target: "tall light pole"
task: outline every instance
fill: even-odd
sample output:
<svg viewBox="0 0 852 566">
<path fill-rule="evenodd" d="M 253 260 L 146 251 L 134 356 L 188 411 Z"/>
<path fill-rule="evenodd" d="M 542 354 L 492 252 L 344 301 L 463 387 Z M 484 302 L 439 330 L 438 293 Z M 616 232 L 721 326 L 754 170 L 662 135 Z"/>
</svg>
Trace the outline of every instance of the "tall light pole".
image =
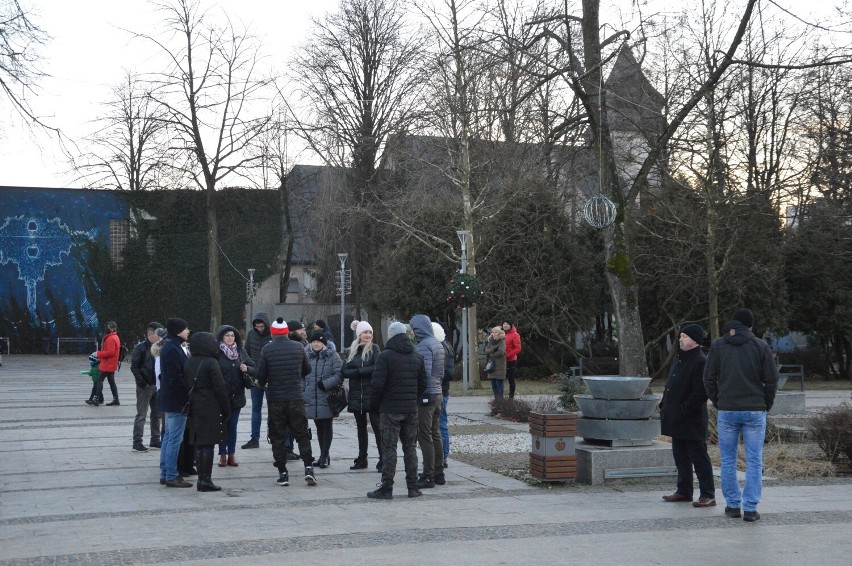
<svg viewBox="0 0 852 566">
<path fill-rule="evenodd" d="M 338 352 L 343 352 L 344 344 L 345 305 L 346 284 L 345 275 L 345 263 L 348 257 L 348 253 L 337 253 L 340 263 L 339 281 L 340 303 L 340 343 L 338 346 Z"/>
<path fill-rule="evenodd" d="M 470 372 L 468 357 L 469 348 L 470 348 L 468 333 L 468 310 L 466 307 L 462 309 L 462 340 L 463 392 L 468 393 Z M 471 233 L 469 230 L 458 230 L 457 233 L 461 243 L 461 273 L 467 273 L 467 240 Z"/>
<path fill-rule="evenodd" d="M 250 326 L 253 319 L 253 301 L 255 293 L 254 284 L 254 278 L 255 268 L 248 268 L 249 277 L 248 286 L 247 292 L 249 305 L 249 320 Z"/>
</svg>

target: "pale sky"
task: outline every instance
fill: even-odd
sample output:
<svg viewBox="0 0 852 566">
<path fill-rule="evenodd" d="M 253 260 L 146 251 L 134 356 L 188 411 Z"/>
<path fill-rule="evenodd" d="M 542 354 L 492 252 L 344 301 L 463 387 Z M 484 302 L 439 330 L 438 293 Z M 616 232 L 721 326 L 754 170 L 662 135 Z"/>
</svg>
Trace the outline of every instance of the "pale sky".
<svg viewBox="0 0 852 566">
<path fill-rule="evenodd" d="M 110 98 L 110 87 L 121 80 L 125 69 L 144 72 L 153 70 L 150 58 L 157 51 L 143 40 L 133 40 L 128 30 L 157 34 L 159 17 L 146 0 L 21 0 L 23 5 L 35 8 L 34 21 L 53 37 L 43 49 L 43 69 L 49 76 L 40 82 L 38 96 L 31 98 L 31 104 L 49 125 L 59 127 L 70 140 L 77 141 L 94 130 L 93 120 L 98 116 L 102 103 Z M 306 39 L 311 16 L 319 16 L 338 7 L 338 0 L 218 0 L 219 9 L 226 10 L 232 20 L 243 23 L 262 40 L 266 68 L 284 69 L 294 47 Z M 20 120 L 7 109 L 0 111 L 0 186 L 76 187 L 81 186 L 54 138 L 21 127 Z M 815 3 L 811 0 L 775 0 L 781 7 L 819 23 L 825 22 L 822 18 L 810 15 L 813 9 L 822 9 L 823 17 L 838 0 Z M 665 11 L 673 12 L 693 0 L 651 0 Z M 633 6 L 633 0 L 609 0 L 611 4 L 629 12 Z M 745 4 L 745 0 L 735 0 L 736 9 Z M 207 6 L 217 5 L 211 0 L 203 2 Z"/>
</svg>

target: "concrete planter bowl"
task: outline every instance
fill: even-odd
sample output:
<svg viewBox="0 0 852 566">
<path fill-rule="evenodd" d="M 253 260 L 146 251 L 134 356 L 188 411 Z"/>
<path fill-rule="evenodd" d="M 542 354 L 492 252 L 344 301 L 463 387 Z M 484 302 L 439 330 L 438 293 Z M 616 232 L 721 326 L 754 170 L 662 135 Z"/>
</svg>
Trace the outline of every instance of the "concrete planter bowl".
<svg viewBox="0 0 852 566">
<path fill-rule="evenodd" d="M 590 395 L 574 395 L 575 400 L 579 406 L 583 417 L 602 419 L 615 419 L 620 420 L 645 419 L 651 416 L 661 399 L 662 394 L 643 395 L 640 399 L 597 399 Z"/>
<path fill-rule="evenodd" d="M 621 376 L 609 375 L 611 376 L 594 376 L 582 377 L 591 396 L 597 399 L 630 399 L 637 400 L 641 399 L 651 379 L 650 377 L 643 377 Z"/>
</svg>

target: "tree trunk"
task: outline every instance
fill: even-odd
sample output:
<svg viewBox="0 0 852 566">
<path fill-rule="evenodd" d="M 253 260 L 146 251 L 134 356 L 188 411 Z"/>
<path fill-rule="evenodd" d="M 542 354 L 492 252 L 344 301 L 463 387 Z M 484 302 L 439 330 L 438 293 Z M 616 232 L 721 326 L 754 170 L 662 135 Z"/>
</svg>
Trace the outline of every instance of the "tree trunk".
<svg viewBox="0 0 852 566">
<path fill-rule="evenodd" d="M 282 209 L 282 219 L 283 237 L 279 261 L 280 266 L 279 275 L 279 303 L 284 304 L 287 300 L 287 295 L 292 267 L 292 259 L 294 243 L 292 224 L 292 220 L 290 214 L 289 199 L 289 195 L 286 188 L 286 177 L 281 179 L 279 187 L 281 205 Z"/>
<path fill-rule="evenodd" d="M 209 328 L 210 332 L 215 332 L 220 325 L 221 317 L 221 288 L 219 272 L 218 227 L 217 215 L 215 207 L 215 191 L 208 190 L 207 206 L 208 242 L 208 278 L 211 307 L 210 324 Z"/>
</svg>

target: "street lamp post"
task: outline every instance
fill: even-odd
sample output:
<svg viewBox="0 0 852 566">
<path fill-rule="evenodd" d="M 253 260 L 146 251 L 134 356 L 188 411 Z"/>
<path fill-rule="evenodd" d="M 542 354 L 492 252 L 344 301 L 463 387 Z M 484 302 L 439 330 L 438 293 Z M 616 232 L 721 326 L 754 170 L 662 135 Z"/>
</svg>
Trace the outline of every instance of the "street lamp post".
<svg viewBox="0 0 852 566">
<path fill-rule="evenodd" d="M 470 346 L 468 334 L 468 310 L 466 307 L 462 309 L 462 344 L 463 390 L 466 394 L 469 388 L 470 374 L 470 370 L 468 356 Z M 458 230 L 457 233 L 461 243 L 461 273 L 467 273 L 467 240 L 471 233 L 469 230 Z"/>
<path fill-rule="evenodd" d="M 248 269 L 249 277 L 247 293 L 248 297 L 249 307 L 249 322 L 251 323 L 253 319 L 253 301 L 255 293 L 254 284 L 254 279 L 255 269 L 253 268 Z"/>
<path fill-rule="evenodd" d="M 344 348 L 345 300 L 346 289 L 345 272 L 345 263 L 348 257 L 348 253 L 337 253 L 340 263 L 339 283 L 340 301 L 340 343 L 337 350 L 342 353 Z"/>
</svg>

